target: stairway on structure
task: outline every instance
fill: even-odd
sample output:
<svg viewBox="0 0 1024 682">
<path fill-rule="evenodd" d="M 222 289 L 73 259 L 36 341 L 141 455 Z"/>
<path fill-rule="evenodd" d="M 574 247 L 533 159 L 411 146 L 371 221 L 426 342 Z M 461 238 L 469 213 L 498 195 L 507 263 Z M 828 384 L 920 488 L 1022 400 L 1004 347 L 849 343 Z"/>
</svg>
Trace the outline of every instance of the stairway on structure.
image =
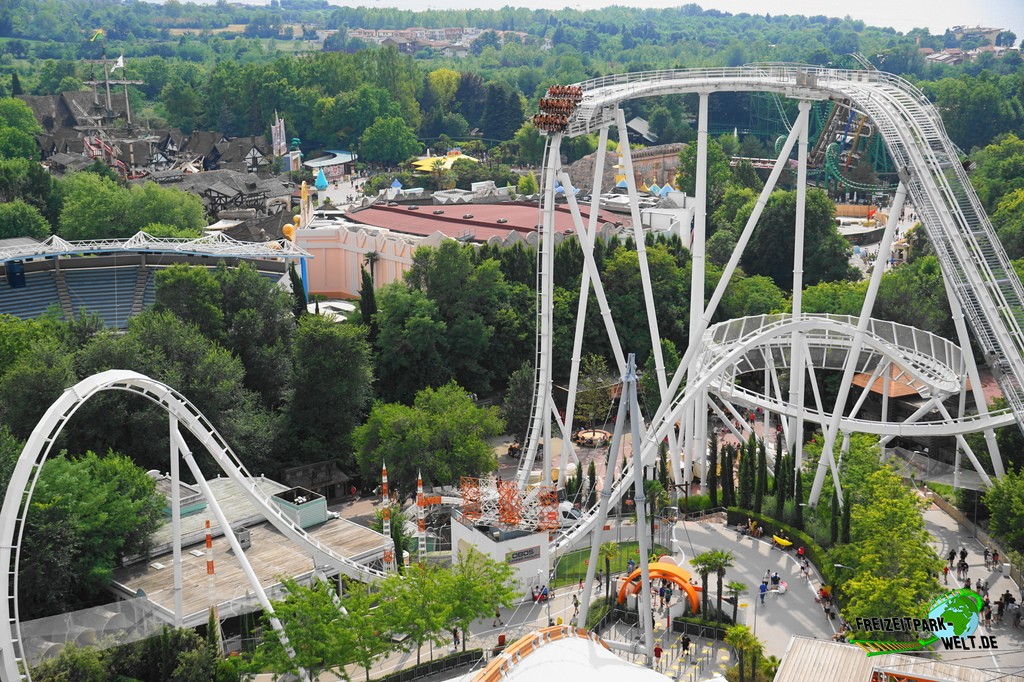
<svg viewBox="0 0 1024 682">
<path fill-rule="evenodd" d="M 70 295 L 66 284 L 64 271 L 59 268 L 55 270 L 55 280 L 59 302 L 62 310 L 66 318 L 70 319 L 74 317 L 74 310 Z"/>
<path fill-rule="evenodd" d="M 132 305 L 130 315 L 133 317 L 139 315 L 142 311 L 144 304 L 144 299 L 150 274 L 150 270 L 144 265 L 140 265 L 137 271 L 137 275 L 136 280 Z"/>
</svg>

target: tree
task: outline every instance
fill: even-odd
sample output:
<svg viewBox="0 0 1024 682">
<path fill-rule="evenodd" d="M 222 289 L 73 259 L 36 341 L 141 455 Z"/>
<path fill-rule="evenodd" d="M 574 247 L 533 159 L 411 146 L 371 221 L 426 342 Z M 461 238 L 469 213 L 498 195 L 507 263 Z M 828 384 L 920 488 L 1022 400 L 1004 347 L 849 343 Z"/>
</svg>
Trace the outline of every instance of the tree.
<svg viewBox="0 0 1024 682">
<path fill-rule="evenodd" d="M 1017 551 L 1024 551 L 1024 473 L 1020 470 L 1009 470 L 1004 477 L 994 480 L 992 485 L 984 494 L 983 501 L 989 512 L 989 524 L 993 532 Z"/>
<path fill-rule="evenodd" d="M 732 625 L 726 632 L 725 643 L 733 647 L 738 659 L 738 682 L 747 682 L 746 669 L 751 671 L 750 682 L 756 682 L 756 668 L 755 661 L 763 651 L 763 646 L 746 625 Z"/>
<path fill-rule="evenodd" d="M 277 408 L 283 401 L 292 382 L 291 342 L 295 332 L 296 322 L 291 310 L 291 298 L 285 290 L 244 261 L 229 269 L 222 261 L 214 274 L 220 288 L 223 317 L 223 343 L 241 362 L 245 369 L 244 385 L 261 396 L 265 406 Z"/>
<path fill-rule="evenodd" d="M 464 651 L 466 635 L 472 622 L 478 619 L 492 616 L 498 608 L 510 606 L 519 594 L 512 585 L 513 569 L 509 564 L 493 560 L 472 548 L 459 552 L 457 561 L 446 571 L 440 574 L 440 588 L 437 596 L 447 604 L 449 609 L 449 622 L 460 629 L 463 635 L 462 640 Z"/>
<path fill-rule="evenodd" d="M 789 291 L 792 286 L 794 227 L 796 204 L 796 193 L 776 190 L 770 197 L 762 213 L 755 234 L 756 241 L 752 248 L 747 248 L 741 258 L 741 265 L 748 274 L 769 276 L 781 290 Z M 849 243 L 839 233 L 834 222 L 834 205 L 824 191 L 813 189 L 807 192 L 805 219 L 805 247 L 803 256 L 804 286 L 810 286 L 819 282 L 852 279 L 851 267 L 848 262 L 851 250 Z M 748 203 L 737 215 L 737 222 L 745 222 L 754 207 Z"/>
<path fill-rule="evenodd" d="M 991 217 L 993 224 L 996 228 L 999 238 L 1011 259 L 1017 259 L 1024 256 L 1024 217 L 1024 189 L 1016 189 L 1003 196 L 998 202 L 995 213 Z"/>
<path fill-rule="evenodd" d="M 707 204 L 709 213 L 714 212 L 722 199 L 732 175 L 728 158 L 719 141 L 710 138 L 707 147 Z M 678 188 L 689 196 L 696 196 L 697 150 L 697 144 L 689 144 L 684 147 L 680 154 L 680 160 L 676 178 L 676 184 Z"/>
<path fill-rule="evenodd" d="M 599 548 L 599 558 L 604 559 L 605 573 L 605 583 L 606 601 L 611 605 L 611 562 L 619 558 L 620 552 L 619 544 L 609 541 L 601 544 Z"/>
<path fill-rule="evenodd" d="M 10 365 L 0 379 L 0 423 L 9 425 L 14 435 L 20 438 L 27 438 L 48 407 L 68 387 L 75 383 L 73 360 L 64 346 L 52 337 L 46 339 L 41 333 L 38 341 L 24 349 Z"/>
<path fill-rule="evenodd" d="M 258 646 L 254 659 L 256 664 L 277 674 L 290 673 L 297 676 L 302 668 L 314 678 L 333 666 L 346 663 L 353 643 L 352 629 L 339 626 L 343 618 L 333 587 L 327 582 L 315 580 L 308 586 L 300 584 L 292 578 L 282 577 L 281 581 L 285 594 L 284 599 L 271 601 L 275 613 L 263 613 L 264 629 L 268 634 Z M 283 645 L 279 635 L 271 629 L 270 618 L 276 618 L 283 627 L 290 651 Z"/>
<path fill-rule="evenodd" d="M 0 240 L 15 237 L 28 237 L 42 241 L 50 235 L 50 225 L 37 208 L 17 198 L 14 202 L 0 204 Z"/>
<path fill-rule="evenodd" d="M 722 454 L 721 476 L 722 482 L 722 501 L 724 506 L 732 506 L 736 504 L 736 499 L 734 481 L 736 449 L 731 444 L 727 444 L 723 449 Z"/>
<path fill-rule="evenodd" d="M 308 315 L 300 319 L 296 329 L 292 361 L 294 368 L 293 394 L 286 410 L 293 449 L 288 459 L 294 463 L 319 461 L 329 458 L 339 459 L 344 465 L 351 465 L 351 433 L 359 422 L 371 396 L 371 379 L 370 350 L 364 327 L 348 324 L 338 324 L 322 316 Z"/>
<path fill-rule="evenodd" d="M 59 232 L 62 237 L 69 240 L 80 240 L 130 236 L 133 231 L 125 226 L 129 223 L 127 193 L 112 181 L 87 172 L 78 172 L 68 176 L 61 182 L 61 190 L 64 197 L 59 222 Z"/>
<path fill-rule="evenodd" d="M 691 567 L 697 572 L 701 579 L 702 595 L 701 613 L 703 614 L 704 619 L 708 619 L 707 613 L 709 604 L 708 577 L 711 573 L 715 571 L 715 562 L 714 551 L 707 551 L 694 556 L 690 561 Z"/>
<path fill-rule="evenodd" d="M 517 193 L 524 195 L 532 195 L 538 193 L 539 189 L 536 177 L 532 171 L 521 176 L 517 184 Z"/>
<path fill-rule="evenodd" d="M 588 354 L 583 357 L 580 368 L 580 375 L 576 400 L 576 414 L 592 428 L 597 421 L 598 417 L 602 417 L 607 413 L 610 404 L 609 387 L 609 371 L 605 357 L 594 354 Z"/>
<path fill-rule="evenodd" d="M 62 648 L 58 657 L 45 660 L 31 671 L 32 679 L 42 682 L 103 682 L 110 678 L 97 649 L 90 647 L 80 647 L 70 644 Z"/>
<path fill-rule="evenodd" d="M 748 586 L 742 582 L 730 581 L 725 587 L 729 597 L 732 601 L 733 606 L 732 617 L 732 623 L 735 624 L 737 623 L 739 600 L 739 596 L 748 590 Z"/>
<path fill-rule="evenodd" d="M 404 648 L 408 651 L 415 647 L 417 666 L 420 662 L 420 650 L 423 644 L 429 641 L 439 645 L 447 634 L 447 627 L 451 620 L 451 605 L 436 598 L 442 591 L 442 569 L 424 564 L 415 564 L 406 573 L 403 580 L 392 578 L 384 581 L 380 590 L 382 601 L 388 604 L 388 617 L 392 624 L 392 632 L 405 634 Z"/>
<path fill-rule="evenodd" d="M 528 429 L 532 407 L 535 378 L 535 371 L 532 364 L 528 361 L 523 363 L 509 378 L 508 385 L 502 404 L 502 416 L 506 423 L 508 432 L 517 437 L 524 437 Z"/>
<path fill-rule="evenodd" d="M 365 268 L 361 268 L 361 285 L 359 291 L 359 305 L 361 321 L 365 327 L 369 330 L 368 339 L 371 345 L 375 342 L 377 334 L 377 325 L 375 317 L 377 311 L 376 294 L 373 279 L 369 271 Z"/>
<path fill-rule="evenodd" d="M 37 152 L 34 135 L 43 132 L 28 104 L 20 100 L 12 97 L 2 97 L 0 101 L 0 158 L 32 158 L 36 156 Z"/>
<path fill-rule="evenodd" d="M 346 662 L 356 663 L 363 668 L 367 682 L 370 680 L 370 670 L 375 662 L 391 651 L 393 647 L 385 635 L 390 625 L 384 608 L 376 608 L 378 596 L 362 589 L 350 589 L 341 602 L 344 610 L 343 615 L 338 625 L 348 630 L 349 646 L 346 657 Z"/>
<path fill-rule="evenodd" d="M 168 311 L 184 322 L 195 325 L 204 335 L 213 340 L 222 340 L 224 335 L 224 318 L 222 310 L 223 305 L 221 287 L 212 272 L 205 268 L 182 264 L 175 264 L 157 272 L 155 276 L 155 286 L 156 290 L 154 306 L 155 311 Z"/>
<path fill-rule="evenodd" d="M 401 117 L 394 116 L 381 118 L 368 127 L 359 140 L 363 158 L 368 161 L 388 165 L 396 165 L 419 153 L 421 146 L 415 135 L 413 129 L 409 127 Z"/>
<path fill-rule="evenodd" d="M 502 433 L 504 427 L 496 408 L 478 408 L 468 393 L 452 382 L 437 389 L 427 388 L 417 393 L 413 406 L 379 402 L 374 405 L 366 422 L 353 433 L 357 461 L 366 476 L 376 475 L 385 459 L 389 467 L 389 479 L 395 482 L 396 489 L 406 494 L 414 490 L 418 472 L 424 474 L 424 483 L 438 485 L 454 484 L 462 476 L 479 476 L 493 471 L 496 466 L 495 453 L 486 440 Z"/>
<path fill-rule="evenodd" d="M 738 470 L 738 506 L 744 509 L 752 509 L 754 490 L 756 483 L 756 453 L 755 435 L 752 431 L 745 446 L 741 446 L 737 454 L 740 458 Z"/>
<path fill-rule="evenodd" d="M 760 439 L 757 445 L 757 466 L 755 491 L 753 509 L 755 513 L 762 514 L 763 502 L 768 486 L 767 477 L 766 448 L 764 440 Z"/>
<path fill-rule="evenodd" d="M 793 526 L 799 530 L 804 530 L 803 507 L 803 474 L 794 462 L 793 467 L 793 475 L 795 480 L 794 497 L 794 519 Z"/>
<path fill-rule="evenodd" d="M 713 432 L 711 435 L 711 441 L 708 454 L 708 489 L 710 497 L 710 503 L 712 508 L 718 508 L 718 494 L 719 466 L 718 462 L 719 448 L 717 434 Z"/>
<path fill-rule="evenodd" d="M 378 393 L 382 399 L 393 401 L 408 401 L 422 388 L 441 385 L 452 377 L 448 361 L 447 326 L 440 318 L 437 306 L 423 291 L 409 288 L 400 283 L 392 283 L 378 290 L 376 374 L 378 381 Z"/>
<path fill-rule="evenodd" d="M 481 126 L 488 137 L 501 140 L 511 139 L 523 124 L 524 114 L 523 96 L 511 85 L 502 81 L 487 83 Z"/>
<path fill-rule="evenodd" d="M 722 599 L 723 579 L 728 569 L 734 566 L 734 556 L 732 552 L 720 550 L 713 550 L 708 558 L 707 563 L 709 570 L 717 575 L 717 590 L 716 621 L 721 619 L 722 615 Z"/>
<path fill-rule="evenodd" d="M 89 451 L 74 461 L 62 454 L 47 460 L 33 494 L 22 551 L 19 588 L 21 617 L 26 620 L 82 608 L 109 584 L 113 571 L 124 556 L 145 553 L 151 534 L 161 525 L 164 500 L 156 491 L 155 482 L 127 457 L 110 453 L 102 458 Z"/>
<path fill-rule="evenodd" d="M 903 486 L 898 475 L 889 469 L 878 466 L 876 461 L 867 463 L 875 469 L 862 478 L 857 478 L 857 473 L 850 471 L 849 486 L 855 487 L 851 527 L 851 544 L 839 546 L 832 551 L 833 560 L 853 568 L 842 588 L 847 600 L 844 612 L 847 619 L 886 609 L 896 612 L 910 612 L 923 610 L 941 590 L 937 579 L 942 563 L 931 544 L 931 538 L 921 514 L 922 503 L 913 491 Z M 885 499 L 887 504 L 877 505 L 877 499 Z"/>
</svg>

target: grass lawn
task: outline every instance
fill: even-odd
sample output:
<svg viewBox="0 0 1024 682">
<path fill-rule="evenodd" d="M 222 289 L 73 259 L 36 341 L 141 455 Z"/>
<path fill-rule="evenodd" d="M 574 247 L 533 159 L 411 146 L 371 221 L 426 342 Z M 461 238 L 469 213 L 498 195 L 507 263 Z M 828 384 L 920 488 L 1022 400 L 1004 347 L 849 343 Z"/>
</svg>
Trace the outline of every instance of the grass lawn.
<svg viewBox="0 0 1024 682">
<path fill-rule="evenodd" d="M 556 588 L 561 586 L 578 583 L 580 579 L 585 577 L 591 549 L 587 548 L 566 554 L 558 561 L 552 586 Z M 611 562 L 612 573 L 625 571 L 630 557 L 639 562 L 638 545 L 637 541 L 619 543 L 619 557 Z M 656 544 L 654 552 L 660 555 L 668 553 L 668 549 L 661 545 Z M 603 573 L 605 568 L 603 560 L 599 559 L 597 569 Z"/>
</svg>

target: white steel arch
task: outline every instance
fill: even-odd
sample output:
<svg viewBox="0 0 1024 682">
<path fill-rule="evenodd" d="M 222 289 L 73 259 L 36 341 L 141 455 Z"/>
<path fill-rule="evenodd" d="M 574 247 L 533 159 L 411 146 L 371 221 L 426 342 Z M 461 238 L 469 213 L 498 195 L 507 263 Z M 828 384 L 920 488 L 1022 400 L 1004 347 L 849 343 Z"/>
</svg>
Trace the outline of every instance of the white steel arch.
<svg viewBox="0 0 1024 682">
<path fill-rule="evenodd" d="M 698 161 L 707 136 L 707 94 L 726 91 L 770 92 L 799 99 L 801 112 L 774 166 L 771 175 L 711 301 L 705 305 L 702 286 L 695 285 L 691 307 L 690 344 L 669 386 L 662 385 L 662 402 L 651 419 L 642 444 L 644 464 L 653 463 L 660 440 L 673 431 L 668 425 L 682 418 L 686 437 L 701 451 L 706 437 L 706 422 L 694 414 L 680 414 L 680 405 L 704 405 L 707 397 L 694 396 L 693 391 L 720 391 L 726 383 L 720 357 L 712 381 L 706 363 L 715 359 L 702 354 L 704 334 L 769 195 L 794 147 L 799 147 L 798 174 L 797 245 L 802 243 L 803 190 L 806 180 L 807 115 L 810 100 L 840 99 L 867 116 L 876 125 L 900 171 L 901 181 L 877 263 L 886 261 L 898 212 L 909 194 L 939 257 L 961 347 L 967 344 L 967 324 L 974 332 L 1010 403 L 1011 412 L 988 416 L 972 355 L 965 352 L 960 366 L 946 365 L 937 396 L 970 378 L 982 414 L 974 417 L 944 415 L 927 425 L 881 423 L 865 430 L 888 437 L 927 430 L 952 435 L 984 430 L 997 476 L 1003 471 L 991 428 L 1024 419 L 1024 293 L 933 107 L 917 88 L 897 76 L 875 71 L 849 71 L 783 64 L 769 64 L 732 68 L 659 71 L 606 76 L 549 92 L 549 97 L 575 98 L 560 128 L 557 114 L 567 112 L 564 105 L 547 110 L 557 115 L 540 117 L 548 127 L 544 177 L 544 216 L 538 309 L 551 308 L 550 255 L 543 250 L 553 243 L 553 221 L 547 219 L 554 204 L 556 180 L 564 189 L 583 248 L 587 277 L 593 285 L 614 347 L 618 343 L 591 252 L 593 236 L 579 216 L 569 176 L 560 170 L 560 139 L 599 131 L 602 141 L 592 189 L 594 215 L 601 189 L 600 173 L 609 126 L 622 126 L 621 103 L 634 98 L 694 92 L 701 97 L 698 118 Z M 798 372 L 787 404 L 776 387 L 773 411 L 795 418 L 788 426 L 790 442 L 800 457 L 799 426 L 805 418 L 823 423 L 827 443 L 810 496 L 815 504 L 828 467 L 838 477 L 831 451 L 839 430 L 868 424 L 842 415 L 848 392 L 845 388 L 831 413 L 819 404 L 817 414 L 803 408 L 803 372 Z M 540 425 L 546 427 L 558 412 L 551 395 L 551 327 L 538 329 L 538 380 L 530 445 L 521 464 L 520 481 L 535 459 Z M 873 279 L 859 321 L 846 336 L 851 360 L 844 368 L 844 387 L 872 340 L 870 315 L 881 271 Z M 802 311 L 795 296 L 790 354 L 794 366 L 815 369 L 799 356 L 815 347 L 805 336 L 817 329 L 800 324 Z M 885 362 L 916 366 L 922 378 L 939 367 L 931 362 L 934 356 L 904 348 Z M 702 271 L 702 230 L 695 229 L 694 272 Z M 637 217 L 638 194 L 632 176 L 626 178 L 634 222 Z M 800 289 L 802 253 L 794 256 L 794 289 Z M 620 147 L 622 168 L 631 167 L 628 143 Z M 687 449 L 683 475 L 690 477 L 690 454 L 702 458 L 704 454 Z M 695 226 L 703 226 L 703 204 L 698 196 Z M 781 339 L 765 331 L 762 340 L 781 348 Z M 707 171 L 698 163 L 697 187 L 701 188 Z M 544 469 L 550 470 L 551 447 L 544 449 Z M 653 351 L 658 348 L 657 325 L 651 324 Z M 571 431 L 573 418 L 570 410 L 561 429 Z M 763 367 L 767 383 L 772 371 L 767 362 Z M 677 395 L 687 374 L 685 395 Z M 538 315 L 542 325 L 550 324 L 548 316 Z M 741 363 L 743 355 L 726 354 Z M 672 475 L 680 475 L 675 459 Z M 937 399 L 935 409 L 946 410 Z M 574 348 L 574 373 L 578 349 Z"/>
<path fill-rule="evenodd" d="M 247 495 L 278 531 L 312 557 L 316 566 L 329 566 L 348 576 L 364 581 L 375 581 L 384 577 L 384 573 L 341 556 L 309 535 L 290 520 L 253 481 L 251 476 L 221 436 L 200 411 L 178 392 L 161 382 L 129 370 L 109 370 L 86 378 L 66 390 L 50 407 L 34 428 L 20 456 L 7 488 L 0 516 L 0 621 L 0 679 L 6 682 L 30 678 L 27 668 L 22 671 L 23 658 L 17 596 L 19 556 L 26 516 L 42 466 L 66 423 L 88 399 L 103 391 L 120 390 L 143 396 L 163 408 L 171 419 L 171 437 L 172 467 L 177 467 L 177 453 L 181 452 L 200 480 L 205 485 L 177 428 L 179 422 L 202 444 L 220 467 Z M 229 542 L 236 543 L 234 536 L 222 520 L 221 525 Z M 214 507 L 216 503 L 207 493 L 208 501 Z"/>
</svg>

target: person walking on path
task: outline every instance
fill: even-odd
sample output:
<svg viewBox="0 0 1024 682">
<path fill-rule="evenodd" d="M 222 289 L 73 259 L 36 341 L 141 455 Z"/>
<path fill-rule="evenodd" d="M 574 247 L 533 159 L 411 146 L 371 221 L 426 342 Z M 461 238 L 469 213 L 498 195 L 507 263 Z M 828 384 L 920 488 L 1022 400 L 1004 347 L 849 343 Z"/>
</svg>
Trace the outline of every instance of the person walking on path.
<svg viewBox="0 0 1024 682">
<path fill-rule="evenodd" d="M 460 636 L 458 627 L 452 627 L 453 645 L 456 650 L 460 643 Z"/>
<path fill-rule="evenodd" d="M 759 593 L 761 604 L 764 605 L 765 603 L 765 598 L 768 590 L 768 586 L 766 582 L 762 582 L 759 589 Z"/>
<path fill-rule="evenodd" d="M 655 662 L 655 670 L 661 671 L 661 658 L 663 650 L 660 644 L 656 644 L 653 651 Z"/>
<path fill-rule="evenodd" d="M 495 614 L 494 620 L 492 620 L 492 627 L 496 627 L 499 625 L 504 625 L 501 615 L 500 610 L 496 609 Z"/>
<path fill-rule="evenodd" d="M 956 557 L 956 550 L 951 548 L 947 557 L 948 561 L 951 568 L 953 568 Z"/>
<path fill-rule="evenodd" d="M 687 657 L 689 649 L 691 642 L 691 640 L 685 633 L 680 641 L 682 653 L 682 657 Z"/>
<path fill-rule="evenodd" d="M 943 576 L 944 584 L 948 584 L 949 565 L 943 567 Z"/>
</svg>

